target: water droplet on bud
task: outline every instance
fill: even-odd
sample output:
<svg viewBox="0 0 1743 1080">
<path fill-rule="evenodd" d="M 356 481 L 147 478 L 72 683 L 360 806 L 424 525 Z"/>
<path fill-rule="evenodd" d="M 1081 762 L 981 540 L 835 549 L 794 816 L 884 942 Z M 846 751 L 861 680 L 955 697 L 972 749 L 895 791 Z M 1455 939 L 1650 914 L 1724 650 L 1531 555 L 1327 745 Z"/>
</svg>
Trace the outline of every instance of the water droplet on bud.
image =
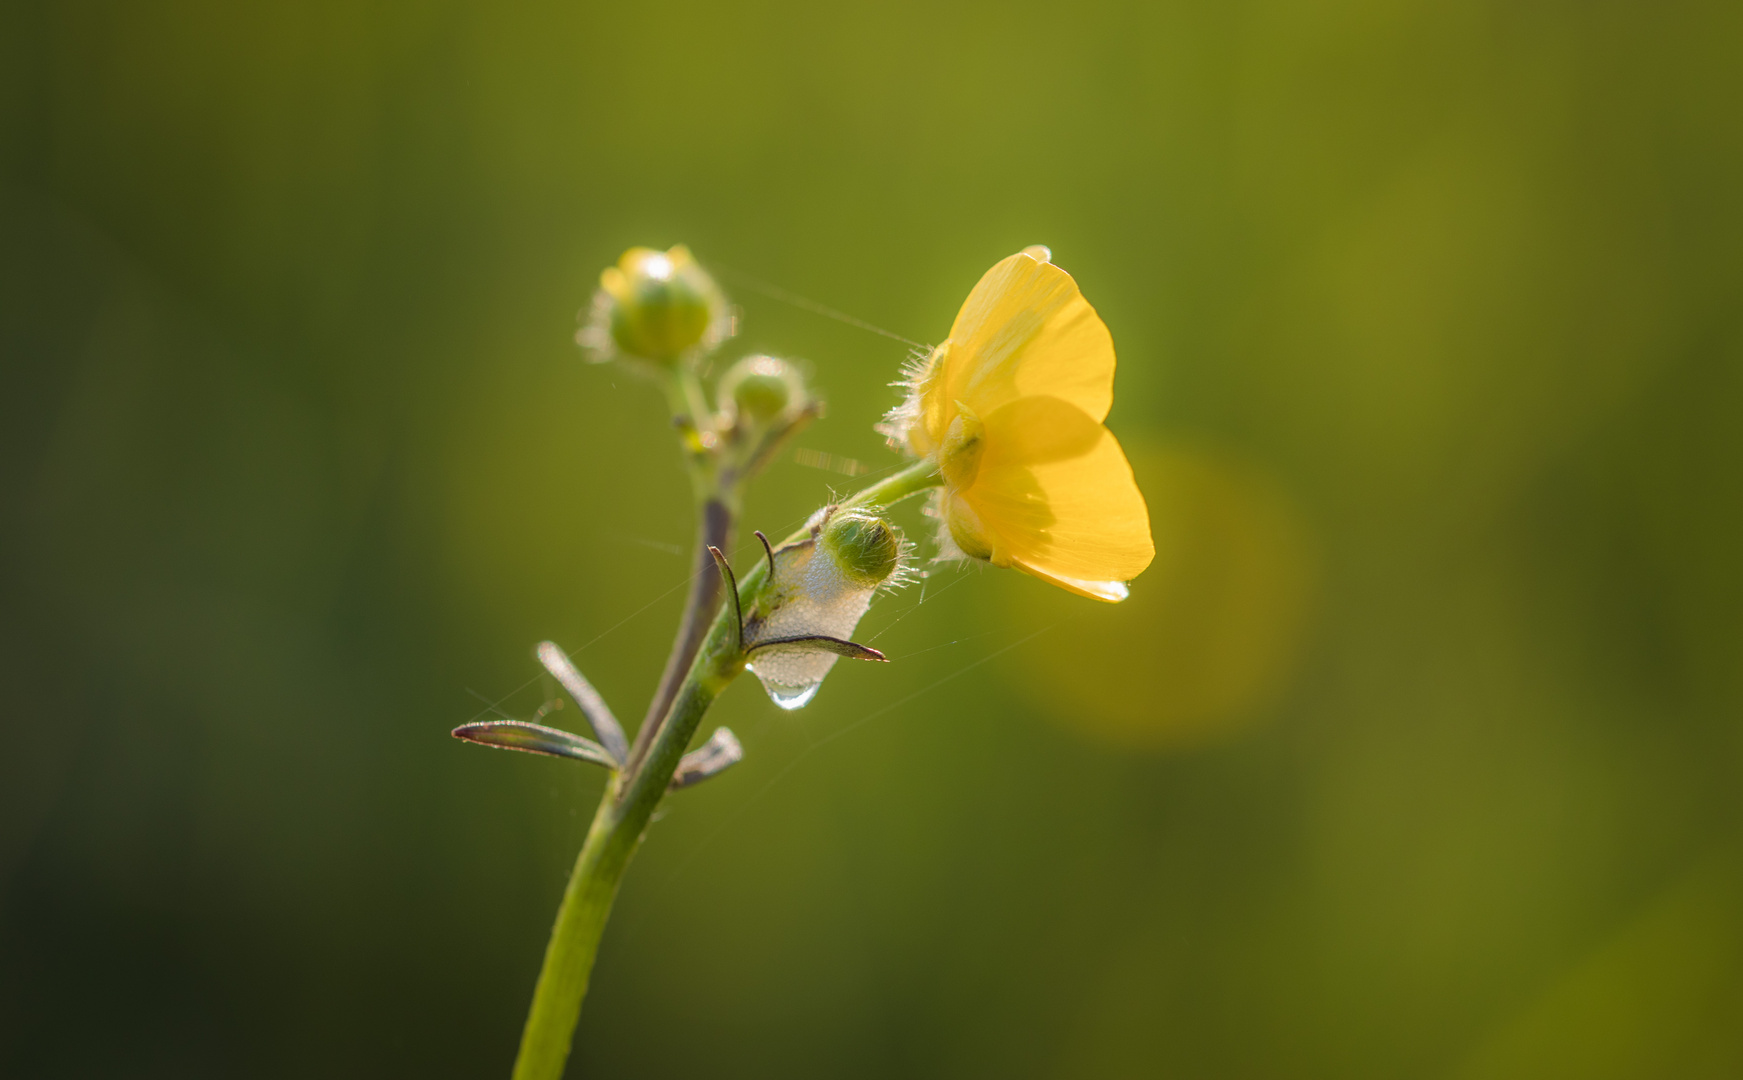
<svg viewBox="0 0 1743 1080">
<path fill-rule="evenodd" d="M 820 690 L 821 681 L 804 687 L 789 687 L 764 681 L 764 688 L 771 700 L 782 709 L 790 711 L 800 709 L 810 702 Z"/>
<path fill-rule="evenodd" d="M 848 642 L 878 588 L 899 567 L 903 553 L 901 535 L 883 518 L 862 510 L 841 510 L 828 513 L 810 539 L 784 547 L 773 554 L 774 570 L 764 598 L 750 616 L 745 644 L 753 654 L 747 669 L 756 675 L 773 701 L 783 709 L 797 709 L 812 701 L 822 681 L 841 657 L 839 650 L 793 639 L 816 638 L 834 639 L 837 644 Z"/>
<path fill-rule="evenodd" d="M 762 650 L 746 668 L 756 675 L 771 699 L 783 709 L 795 710 L 809 703 L 817 694 L 823 680 L 839 657 L 834 654 L 814 649 L 772 647 Z"/>
</svg>

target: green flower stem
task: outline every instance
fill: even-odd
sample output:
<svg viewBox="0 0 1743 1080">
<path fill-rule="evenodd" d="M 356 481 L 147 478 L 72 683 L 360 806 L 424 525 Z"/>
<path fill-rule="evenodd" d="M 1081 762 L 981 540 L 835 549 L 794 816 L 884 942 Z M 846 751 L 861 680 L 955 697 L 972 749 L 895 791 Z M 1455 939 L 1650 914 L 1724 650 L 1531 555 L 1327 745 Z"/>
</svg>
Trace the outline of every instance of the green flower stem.
<svg viewBox="0 0 1743 1080">
<path fill-rule="evenodd" d="M 715 456 L 711 449 L 708 432 L 711 416 L 696 373 L 686 366 L 660 368 L 658 379 L 667 402 L 673 425 L 678 430 L 687 468 L 695 496 L 699 502 L 716 493 L 720 486 Z"/>
<path fill-rule="evenodd" d="M 628 767 L 632 773 L 638 766 L 678 693 L 680 681 L 696 656 L 708 628 L 708 622 L 720 601 L 722 585 L 708 548 L 731 549 L 739 502 L 737 483 L 724 483 L 716 459 L 702 440 L 699 426 L 705 419 L 706 404 L 694 372 L 682 367 L 665 371 L 662 383 L 675 424 L 680 427 L 687 465 L 698 508 L 698 535 L 691 563 L 693 572 L 679 627 L 661 677 L 630 752 Z"/>
<path fill-rule="evenodd" d="M 629 763 L 612 778 L 598 808 L 564 894 L 549 941 L 513 1073 L 514 1080 L 561 1080 L 604 927 L 628 864 L 687 747 L 712 702 L 744 668 L 734 607 L 719 603 L 723 587 L 706 549 L 710 543 L 725 550 L 735 512 L 723 496 L 700 488 L 702 557 L 709 564 L 692 585 L 684 620 L 667 669 L 685 672 L 680 684 L 676 679 L 664 706 L 665 682 L 638 734 Z M 923 460 L 850 497 L 842 505 L 886 507 L 941 483 L 936 464 Z M 739 607 L 750 610 L 767 581 L 767 561 L 760 560 L 739 579 Z M 803 539 L 807 533 L 801 529 L 792 539 Z"/>
<path fill-rule="evenodd" d="M 680 367 L 675 374 L 679 392 L 686 411 L 698 429 L 702 429 L 710 425 L 711 415 L 700 381 L 694 369 L 689 367 Z"/>
<path fill-rule="evenodd" d="M 699 723 L 716 697 L 744 667 L 731 608 L 723 606 L 676 696 L 674 704 L 639 769 L 615 774 L 603 797 L 573 871 L 553 927 L 513 1073 L 514 1080 L 561 1080 L 603 930 L 626 868 Z"/>
<path fill-rule="evenodd" d="M 729 502 L 726 496 L 710 496 L 702 500 L 699 509 L 698 539 L 691 563 L 693 573 L 679 628 L 660 681 L 631 749 L 628 769 L 637 768 L 678 693 L 681 680 L 693 661 L 708 631 L 710 615 L 720 606 L 723 584 L 709 550 L 710 546 L 726 551 L 731 549 L 736 515 L 735 499 Z"/>
<path fill-rule="evenodd" d="M 600 804 L 574 868 L 553 926 L 513 1071 L 514 1080 L 558 1080 L 562 1075 L 601 936 L 638 834 L 627 827 L 614 795 L 618 782 L 615 777 Z"/>
<path fill-rule="evenodd" d="M 939 485 L 942 481 L 937 463 L 930 459 L 921 459 L 908 467 L 864 489 L 845 500 L 841 505 L 848 507 L 886 507 Z"/>
</svg>

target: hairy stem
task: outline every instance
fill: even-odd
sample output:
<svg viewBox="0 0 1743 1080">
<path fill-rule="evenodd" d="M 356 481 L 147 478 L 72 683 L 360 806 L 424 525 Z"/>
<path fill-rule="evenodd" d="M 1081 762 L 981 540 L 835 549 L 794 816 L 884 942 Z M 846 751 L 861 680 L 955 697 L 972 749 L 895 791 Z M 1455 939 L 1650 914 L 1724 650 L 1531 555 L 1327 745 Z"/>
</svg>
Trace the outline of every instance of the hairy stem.
<svg viewBox="0 0 1743 1080">
<path fill-rule="evenodd" d="M 922 459 L 845 499 L 840 505 L 851 507 L 887 507 L 939 485 L 942 481 L 938 466 L 932 459 Z"/>
</svg>

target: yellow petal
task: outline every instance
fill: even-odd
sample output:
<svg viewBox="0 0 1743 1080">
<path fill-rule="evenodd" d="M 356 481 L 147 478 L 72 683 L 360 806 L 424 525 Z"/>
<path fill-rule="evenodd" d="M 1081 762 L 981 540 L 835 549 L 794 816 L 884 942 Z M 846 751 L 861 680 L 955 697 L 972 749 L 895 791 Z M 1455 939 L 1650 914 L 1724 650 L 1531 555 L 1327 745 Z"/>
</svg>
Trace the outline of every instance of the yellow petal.
<svg viewBox="0 0 1743 1080">
<path fill-rule="evenodd" d="M 1060 399 L 1024 398 L 984 417 L 986 448 L 973 486 L 958 494 L 972 506 L 992 544 L 994 563 L 1013 565 L 1068 588 L 1103 599 L 1114 599 L 1109 583 L 1127 582 L 1143 571 L 1155 556 L 1147 510 L 1124 454 L 1113 434 L 1086 414 Z"/>
<path fill-rule="evenodd" d="M 1098 422 L 1105 417 L 1111 404 L 1115 357 L 1110 333 L 1068 273 L 1024 251 L 1002 260 L 985 274 L 964 303 L 952 327 L 942 375 L 931 392 L 939 397 L 924 403 L 925 422 L 934 443 L 941 440 L 960 401 L 984 416 L 1020 397 L 1046 395 L 1067 401 Z"/>
<path fill-rule="evenodd" d="M 1129 588 L 1124 581 L 1086 581 L 1053 575 L 1018 561 L 1013 561 L 1012 566 L 1075 594 L 1111 603 L 1116 603 L 1129 598 Z"/>
</svg>

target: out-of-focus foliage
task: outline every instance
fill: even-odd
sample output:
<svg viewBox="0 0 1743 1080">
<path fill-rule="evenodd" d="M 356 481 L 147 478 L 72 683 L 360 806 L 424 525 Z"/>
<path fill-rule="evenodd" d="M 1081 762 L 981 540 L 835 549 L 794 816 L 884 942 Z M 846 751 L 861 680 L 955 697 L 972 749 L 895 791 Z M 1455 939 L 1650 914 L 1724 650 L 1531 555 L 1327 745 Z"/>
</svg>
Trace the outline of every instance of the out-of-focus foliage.
<svg viewBox="0 0 1743 1080">
<path fill-rule="evenodd" d="M 671 804 L 630 873 L 577 1037 L 577 1076 L 1716 1077 L 1743 1073 L 1743 891 L 1738 878 L 1743 701 L 1743 6 L 1711 3 L 617 4 L 7 4 L 0 17 L 0 1073 L 21 1076 L 481 1076 L 507 1070 L 555 902 L 601 782 L 588 769 L 464 747 L 445 733 L 493 704 L 525 718 L 549 697 L 529 647 L 558 640 L 624 716 L 637 716 L 658 675 L 683 589 L 689 528 L 685 482 L 657 392 L 614 367 L 585 366 L 571 338 L 601 272 L 628 246 L 688 243 L 743 308 L 743 334 L 721 354 L 799 357 L 831 406 L 748 502 L 745 527 L 780 535 L 851 479 L 797 462 L 893 462 L 873 430 L 906 347 L 755 292 L 763 280 L 918 340 L 938 340 L 981 270 L 1028 243 L 1047 243 L 1109 324 L 1122 362 L 1111 417 L 1148 495 L 1159 556 L 1123 608 L 1070 598 L 1020 574 L 946 570 L 874 606 L 857 633 L 895 662 L 841 666 L 805 712 L 782 715 L 745 679 L 712 717 L 743 735 L 746 762 Z"/>
</svg>

